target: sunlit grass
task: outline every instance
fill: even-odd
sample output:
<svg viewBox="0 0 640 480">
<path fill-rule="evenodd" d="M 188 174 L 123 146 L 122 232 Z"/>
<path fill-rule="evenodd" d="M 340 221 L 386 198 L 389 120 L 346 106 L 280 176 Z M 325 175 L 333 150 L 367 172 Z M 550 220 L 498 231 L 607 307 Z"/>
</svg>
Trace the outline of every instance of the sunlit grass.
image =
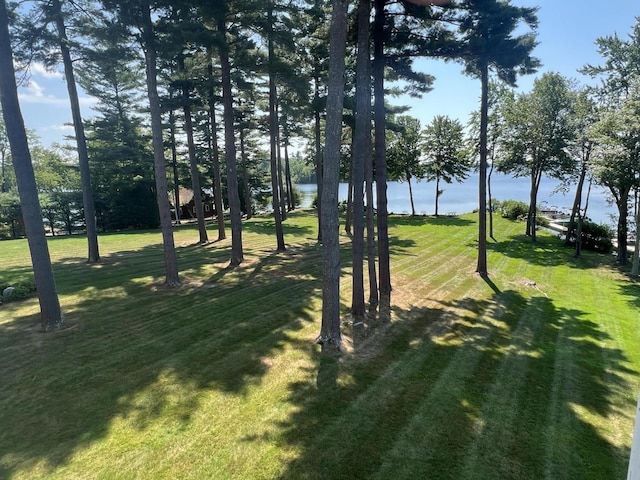
<svg viewBox="0 0 640 480">
<path fill-rule="evenodd" d="M 160 232 L 124 232 L 99 236 L 103 263 L 87 265 L 84 237 L 58 237 L 49 241 L 59 292 L 69 329 L 45 335 L 39 330 L 36 298 L 0 306 L 0 478 L 217 478 L 264 478 L 605 479 L 624 478 L 631 439 L 640 364 L 639 320 L 640 287 L 613 263 L 613 257 L 586 253 L 578 259 L 551 235 L 541 233 L 536 246 L 522 235 L 523 224 L 496 219 L 496 243 L 489 242 L 489 283 L 476 276 L 476 217 L 396 217 L 391 218 L 393 293 L 390 319 L 369 317 L 363 324 L 349 322 L 348 236 L 343 235 L 345 275 L 341 286 L 346 354 L 339 358 L 322 358 L 313 342 L 320 329 L 321 248 L 315 243 L 317 219 L 310 212 L 293 214 L 286 224 L 287 253 L 276 254 L 272 219 L 259 217 L 244 224 L 245 263 L 237 269 L 228 268 L 230 239 L 198 246 L 196 229 L 188 224 L 174 231 L 183 286 L 176 290 L 165 289 Z M 0 281 L 20 280 L 31 275 L 26 241 L 0 242 Z M 209 226 L 209 237 L 216 239 L 215 227 Z"/>
</svg>

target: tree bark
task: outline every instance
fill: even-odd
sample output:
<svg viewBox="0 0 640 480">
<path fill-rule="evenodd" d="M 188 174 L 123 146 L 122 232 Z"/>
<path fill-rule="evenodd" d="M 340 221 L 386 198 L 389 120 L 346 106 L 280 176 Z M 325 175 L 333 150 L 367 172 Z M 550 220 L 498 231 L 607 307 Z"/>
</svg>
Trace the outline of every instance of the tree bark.
<svg viewBox="0 0 640 480">
<path fill-rule="evenodd" d="M 88 152 L 84 127 L 82 119 L 73 66 L 69 48 L 69 43 L 63 18 L 60 0 L 52 0 L 52 4 L 60 48 L 63 61 L 65 78 L 70 101 L 74 130 L 76 141 L 82 188 L 84 213 L 88 244 L 88 259 L 90 263 L 100 262 L 99 248 L 97 234 L 95 207 L 91 184 Z"/>
<path fill-rule="evenodd" d="M 338 194 L 340 163 L 340 146 L 344 89 L 345 57 L 346 49 L 348 0 L 332 0 L 332 16 L 330 30 L 330 53 L 328 91 L 326 121 L 325 152 L 323 166 L 322 212 L 323 266 L 322 295 L 322 316 L 321 331 L 317 341 L 322 347 L 323 352 L 334 352 L 342 350 L 340 326 L 340 256 L 338 206 Z"/>
<path fill-rule="evenodd" d="M 175 115 L 172 109 L 169 113 L 170 140 L 171 144 L 171 151 L 172 165 L 174 184 L 174 207 L 176 224 L 180 224 L 180 199 L 179 192 L 180 188 L 177 165 L 177 154 L 175 132 Z"/>
<path fill-rule="evenodd" d="M 481 66 L 481 100 L 480 141 L 479 149 L 480 153 L 479 169 L 478 208 L 478 255 L 476 271 L 480 276 L 484 278 L 488 277 L 486 229 L 486 199 L 487 177 L 487 140 L 488 118 L 488 93 L 489 87 L 488 70 L 488 66 L 485 64 Z"/>
<path fill-rule="evenodd" d="M 370 140 L 371 133 L 370 112 L 371 108 L 370 91 L 371 78 L 368 65 L 370 61 L 370 0 L 359 0 L 358 11 L 358 32 L 356 66 L 356 102 L 354 144 L 352 159 L 352 170 L 353 196 L 352 200 L 353 216 L 352 257 L 352 299 L 351 312 L 356 318 L 365 316 L 364 281 L 364 195 L 363 187 L 365 180 L 364 163 L 370 160 L 367 144 Z"/>
<path fill-rule="evenodd" d="M 322 243 L 322 215 L 323 177 L 323 154 L 321 144 L 321 121 L 320 108 L 319 85 L 319 79 L 316 75 L 314 79 L 314 103 L 315 107 L 314 112 L 314 132 L 315 154 L 315 163 L 317 190 L 316 202 L 318 219 L 318 234 L 317 239 L 318 243 Z"/>
<path fill-rule="evenodd" d="M 242 175 L 245 209 L 245 213 L 248 220 L 252 217 L 252 211 L 251 194 L 248 175 L 247 158 L 245 148 L 245 137 L 244 128 L 241 127 L 239 132 L 240 138 L 240 152 L 242 171 Z"/>
<path fill-rule="evenodd" d="M 218 20 L 218 29 L 222 42 L 220 53 L 223 99 L 225 134 L 225 160 L 227 171 L 227 190 L 231 221 L 232 239 L 232 247 L 230 263 L 233 267 L 239 265 L 243 262 L 242 226 L 241 212 L 238 188 L 234 126 L 233 94 L 231 84 L 231 68 L 228 51 L 228 44 L 226 38 L 226 3 L 224 12 Z"/>
<path fill-rule="evenodd" d="M 0 0 L 0 99 L 5 126 L 10 146 L 22 212 L 34 273 L 35 282 L 40 306 L 41 324 L 45 332 L 65 326 L 57 293 L 44 227 L 42 215 L 38 198 L 38 193 L 23 119 L 19 105 L 8 25 L 9 21 L 5 0 Z"/>
<path fill-rule="evenodd" d="M 277 100 L 277 94 L 273 71 L 275 59 L 273 40 L 273 18 L 272 5 L 270 5 L 270 9 L 268 13 L 269 23 L 268 53 L 269 57 L 269 120 L 270 142 L 270 158 L 273 214 L 274 218 L 276 235 L 277 251 L 281 252 L 286 250 L 282 225 L 283 211 L 280 194 L 282 193 L 282 179 L 279 158 L 279 151 L 278 132 L 279 130 L 277 108 L 276 104 Z"/>
<path fill-rule="evenodd" d="M 226 239 L 226 235 L 224 219 L 224 210 L 222 186 L 219 152 L 217 134 L 217 124 L 215 110 L 215 98 L 213 85 L 211 85 L 209 100 L 209 109 L 212 151 L 213 183 L 214 201 L 215 205 L 218 229 L 218 241 Z M 213 83 L 213 57 L 212 48 L 207 48 L 208 62 L 208 76 Z"/>
<path fill-rule="evenodd" d="M 576 229 L 575 220 L 580 213 L 581 204 L 583 187 L 586 176 L 587 170 L 587 163 L 583 162 L 579 179 L 576 189 L 575 195 L 570 218 L 567 228 L 565 239 L 565 243 L 567 246 L 570 242 L 571 234 Z"/>
<path fill-rule="evenodd" d="M 411 212 L 412 216 L 416 216 L 415 210 L 415 206 L 414 202 L 412 185 L 411 180 L 411 176 L 407 174 L 407 180 L 409 191 L 410 200 Z"/>
<path fill-rule="evenodd" d="M 385 0 L 374 0 L 375 12 L 373 29 L 374 45 L 374 56 L 373 69 L 374 87 L 375 151 L 375 172 L 377 196 L 377 209 L 379 280 L 378 284 L 380 295 L 390 296 L 392 288 L 391 283 L 388 226 L 387 199 L 386 131 L 386 114 L 384 102 L 384 69 L 385 65 L 384 50 Z"/>
<path fill-rule="evenodd" d="M 150 8 L 148 0 L 140 0 L 143 31 L 143 46 L 145 58 L 147 90 L 151 116 L 152 140 L 154 155 L 154 167 L 157 201 L 158 205 L 163 243 L 165 267 L 165 284 L 172 288 L 180 286 L 172 226 L 166 174 L 166 161 L 164 155 L 164 147 L 162 131 L 162 122 L 159 97 L 157 89 L 157 57 Z"/>
<path fill-rule="evenodd" d="M 193 124 L 191 111 L 189 90 L 187 86 L 183 86 L 182 91 L 183 99 L 184 129 L 187 137 L 187 141 L 189 161 L 194 204 L 199 233 L 199 243 L 203 244 L 208 242 L 208 238 L 205 221 L 199 170 L 193 131 Z M 179 54 L 178 61 L 180 72 L 185 72 L 184 58 Z"/>
</svg>

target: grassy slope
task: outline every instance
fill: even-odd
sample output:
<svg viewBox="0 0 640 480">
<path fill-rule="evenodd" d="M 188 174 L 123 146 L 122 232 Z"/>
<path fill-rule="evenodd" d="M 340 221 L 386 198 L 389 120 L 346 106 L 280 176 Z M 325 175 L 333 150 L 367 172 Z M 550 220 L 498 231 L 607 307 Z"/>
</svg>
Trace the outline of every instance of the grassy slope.
<svg viewBox="0 0 640 480">
<path fill-rule="evenodd" d="M 394 217 L 391 223 L 394 291 L 391 315 L 344 327 L 349 353 L 340 359 L 322 358 L 312 343 L 319 330 L 320 249 L 315 244 L 315 221 L 310 215 L 295 214 L 286 223 L 289 252 L 275 256 L 272 222 L 264 218 L 245 223 L 246 264 L 235 270 L 226 269 L 229 241 L 198 247 L 196 230 L 184 226 L 175 233 L 184 287 L 177 291 L 165 291 L 159 233 L 127 233 L 100 236 L 103 264 L 84 264 L 86 246 L 82 237 L 52 239 L 50 243 L 61 300 L 71 329 L 46 335 L 39 332 L 36 299 L 0 306 L 0 478 L 256 478 L 625 479 L 640 367 L 638 316 L 640 287 L 615 269 L 611 257 L 589 254 L 576 259 L 553 238 L 542 234 L 536 246 L 520 235 L 524 225 L 498 220 L 497 243 L 489 245 L 490 283 L 475 276 L 475 217 L 439 218 Z M 25 241 L 0 242 L 0 280 L 29 275 Z M 351 293 L 345 267 L 343 306 L 346 313 Z"/>
</svg>

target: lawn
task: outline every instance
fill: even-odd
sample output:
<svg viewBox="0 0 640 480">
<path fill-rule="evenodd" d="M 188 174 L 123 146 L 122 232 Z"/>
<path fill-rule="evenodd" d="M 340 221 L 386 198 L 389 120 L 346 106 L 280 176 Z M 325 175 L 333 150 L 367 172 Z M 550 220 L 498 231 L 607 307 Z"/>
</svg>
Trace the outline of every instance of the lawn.
<svg viewBox="0 0 640 480">
<path fill-rule="evenodd" d="M 524 224 L 496 219 L 496 242 L 489 242 L 489 281 L 475 275 L 477 219 L 472 215 L 453 217 L 391 217 L 393 292 L 391 309 L 362 323 L 349 320 L 349 238 L 344 236 L 342 299 L 346 353 L 340 357 L 323 357 L 314 342 L 320 328 L 321 249 L 316 243 L 316 221 L 309 211 L 293 214 L 284 225 L 288 251 L 277 255 L 272 219 L 260 217 L 244 223 L 245 264 L 235 269 L 228 268 L 230 240 L 197 245 L 198 233 L 191 225 L 175 229 L 182 288 L 165 289 L 160 232 L 126 232 L 99 236 L 103 263 L 87 265 L 84 237 L 55 237 L 49 241 L 60 298 L 69 328 L 49 334 L 40 333 L 36 298 L 0 305 L 0 478 L 31 479 L 492 479 L 625 479 L 640 373 L 640 284 L 615 265 L 615 257 L 586 252 L 578 259 L 553 236 L 542 232 L 536 245 L 523 235 Z M 31 269 L 25 240 L 0 242 L 0 283 L 28 278 Z"/>
</svg>

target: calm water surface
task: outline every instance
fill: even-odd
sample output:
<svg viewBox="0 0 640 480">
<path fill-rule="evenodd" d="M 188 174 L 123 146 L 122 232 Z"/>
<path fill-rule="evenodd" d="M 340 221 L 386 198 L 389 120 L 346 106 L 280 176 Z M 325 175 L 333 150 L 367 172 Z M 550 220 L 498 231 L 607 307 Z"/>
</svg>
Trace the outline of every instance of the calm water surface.
<svg viewBox="0 0 640 480">
<path fill-rule="evenodd" d="M 440 188 L 444 191 L 439 200 L 439 214 L 454 213 L 458 214 L 471 212 L 478 207 L 478 174 L 469 177 L 464 183 L 441 184 Z M 519 200 L 529 204 L 530 182 L 528 178 L 515 178 L 493 173 L 491 181 L 492 198 L 499 200 Z M 552 179 L 542 179 L 538 195 L 538 204 L 545 209 L 553 209 L 570 212 L 575 193 L 575 186 L 568 192 L 564 193 L 558 190 L 560 183 Z M 603 188 L 593 185 L 590 194 L 587 215 L 595 222 L 614 226 L 617 220 L 617 207 L 608 203 L 607 194 Z M 435 203 L 435 182 L 412 182 L 415 209 L 417 214 L 433 214 Z M 408 184 L 404 182 L 389 182 L 387 192 L 389 213 L 411 213 Z M 301 184 L 297 186 L 304 195 L 302 207 L 309 207 L 316 193 L 316 184 Z M 339 200 L 347 200 L 347 183 L 341 183 L 339 189 Z M 586 194 L 586 185 L 583 197 L 583 207 Z"/>
</svg>

